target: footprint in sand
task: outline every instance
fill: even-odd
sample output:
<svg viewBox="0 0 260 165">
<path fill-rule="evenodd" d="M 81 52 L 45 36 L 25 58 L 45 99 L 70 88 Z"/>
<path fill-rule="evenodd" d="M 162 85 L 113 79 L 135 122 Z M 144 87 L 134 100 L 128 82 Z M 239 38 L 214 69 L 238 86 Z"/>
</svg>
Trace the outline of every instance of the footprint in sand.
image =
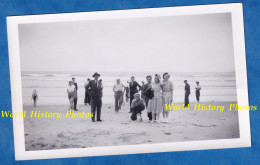
<svg viewBox="0 0 260 165">
<path fill-rule="evenodd" d="M 195 124 L 191 124 L 198 127 L 216 127 L 218 125 L 213 125 L 215 124 L 211 125 L 203 125 Z"/>
<path fill-rule="evenodd" d="M 48 144 L 38 143 L 36 144 L 41 147 L 45 147 L 49 145 Z"/>
<path fill-rule="evenodd" d="M 70 146 L 68 145 L 62 145 L 61 148 L 68 148 Z"/>
<path fill-rule="evenodd" d="M 123 142 L 129 142 L 129 137 L 123 137 L 122 140 L 123 138 Z"/>
<path fill-rule="evenodd" d="M 57 137 L 60 138 L 65 138 L 66 137 L 62 132 L 58 134 Z"/>
<path fill-rule="evenodd" d="M 163 134 L 170 135 L 171 135 L 171 133 L 165 133 Z"/>
</svg>

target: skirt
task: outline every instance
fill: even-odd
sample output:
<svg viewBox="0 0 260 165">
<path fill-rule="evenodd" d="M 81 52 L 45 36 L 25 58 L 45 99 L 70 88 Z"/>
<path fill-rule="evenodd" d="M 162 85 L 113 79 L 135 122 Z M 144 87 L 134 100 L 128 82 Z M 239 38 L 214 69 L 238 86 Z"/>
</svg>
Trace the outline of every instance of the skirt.
<svg viewBox="0 0 260 165">
<path fill-rule="evenodd" d="M 161 113 L 161 112 L 163 108 L 163 104 L 161 96 L 160 98 L 151 98 L 153 99 L 149 100 L 147 110 L 147 112 L 156 113 L 156 114 Z"/>
<path fill-rule="evenodd" d="M 171 98 L 172 100 L 171 93 L 169 92 L 163 92 L 163 110 L 164 112 L 168 112 L 170 111 L 166 111 L 165 106 L 166 103 L 168 108 L 169 103 L 170 105 L 171 103 Z"/>
</svg>

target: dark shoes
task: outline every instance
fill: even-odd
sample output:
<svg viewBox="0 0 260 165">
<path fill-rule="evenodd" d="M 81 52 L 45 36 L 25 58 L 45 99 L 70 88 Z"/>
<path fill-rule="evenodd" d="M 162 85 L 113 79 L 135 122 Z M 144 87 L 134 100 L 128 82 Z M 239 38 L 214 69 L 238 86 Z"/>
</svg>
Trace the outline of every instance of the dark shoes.
<svg viewBox="0 0 260 165">
<path fill-rule="evenodd" d="M 97 121 L 93 120 L 91 121 L 94 122 L 102 122 L 102 120 L 95 120 Z"/>
</svg>

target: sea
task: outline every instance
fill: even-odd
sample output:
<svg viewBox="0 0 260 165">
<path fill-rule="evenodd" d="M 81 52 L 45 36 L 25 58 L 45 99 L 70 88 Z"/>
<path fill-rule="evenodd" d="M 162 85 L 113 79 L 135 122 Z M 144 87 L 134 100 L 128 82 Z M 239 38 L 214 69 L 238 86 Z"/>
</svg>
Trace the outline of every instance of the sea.
<svg viewBox="0 0 260 165">
<path fill-rule="evenodd" d="M 93 79 L 92 77 L 93 73 L 87 72 L 72 73 L 50 72 L 22 72 L 22 87 L 23 105 L 32 105 L 33 103 L 31 99 L 32 93 L 35 88 L 38 92 L 39 99 L 38 101 L 38 105 L 65 105 L 70 103 L 67 97 L 67 89 L 68 83 L 74 76 L 78 85 L 78 104 L 84 104 L 85 90 L 84 85 L 88 78 Z M 182 73 L 169 72 L 170 76 L 170 81 L 172 81 L 174 86 L 173 97 L 173 102 L 179 103 L 184 101 L 184 80 L 187 80 L 190 85 L 191 89 L 190 102 L 196 102 L 195 91 L 196 81 L 200 81 L 201 91 L 201 102 L 217 102 L 230 101 L 235 102 L 237 101 L 236 84 L 236 77 L 234 72 L 228 73 Z M 140 72 L 136 73 L 106 73 L 100 73 L 104 88 L 103 91 L 103 103 L 114 103 L 113 86 L 116 82 L 116 79 L 120 79 L 123 84 L 127 85 L 127 81 L 130 81 L 131 76 L 135 76 L 136 81 L 141 85 L 142 81 L 146 82 L 146 75 L 153 75 L 156 73 L 144 73 Z"/>
</svg>

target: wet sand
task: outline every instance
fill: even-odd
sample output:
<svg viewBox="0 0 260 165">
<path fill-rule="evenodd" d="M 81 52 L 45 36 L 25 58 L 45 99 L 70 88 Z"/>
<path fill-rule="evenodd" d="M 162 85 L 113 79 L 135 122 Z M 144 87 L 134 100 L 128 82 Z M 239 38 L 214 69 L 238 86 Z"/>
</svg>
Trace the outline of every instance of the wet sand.
<svg viewBox="0 0 260 165">
<path fill-rule="evenodd" d="M 113 104 L 103 104 L 101 117 L 104 122 L 91 122 L 91 117 L 83 118 L 77 118 L 65 117 L 68 109 L 68 105 L 39 106 L 35 108 L 32 106 L 24 106 L 24 108 L 27 112 L 27 116 L 24 120 L 25 130 L 25 146 L 27 151 L 38 150 L 44 150 L 68 148 L 82 148 L 104 146 L 111 146 L 155 143 L 174 142 L 205 140 L 239 138 L 238 112 L 233 110 L 232 111 L 228 110 L 229 106 L 231 102 L 214 102 L 210 105 L 225 105 L 225 110 L 221 113 L 218 111 L 193 111 L 194 103 L 191 103 L 189 111 L 171 111 L 170 116 L 169 123 L 149 123 L 146 110 L 144 110 L 142 114 L 143 122 L 130 121 L 129 104 L 123 105 L 122 110 L 117 113 L 115 112 Z M 43 112 L 56 112 L 61 113 L 60 119 L 56 120 L 56 118 L 30 118 L 30 112 L 30 111 L 37 110 Z M 90 105 L 78 105 L 79 112 L 83 112 L 90 113 Z M 202 103 L 206 105 L 210 103 Z M 183 104 L 175 104 L 179 106 Z"/>
</svg>

